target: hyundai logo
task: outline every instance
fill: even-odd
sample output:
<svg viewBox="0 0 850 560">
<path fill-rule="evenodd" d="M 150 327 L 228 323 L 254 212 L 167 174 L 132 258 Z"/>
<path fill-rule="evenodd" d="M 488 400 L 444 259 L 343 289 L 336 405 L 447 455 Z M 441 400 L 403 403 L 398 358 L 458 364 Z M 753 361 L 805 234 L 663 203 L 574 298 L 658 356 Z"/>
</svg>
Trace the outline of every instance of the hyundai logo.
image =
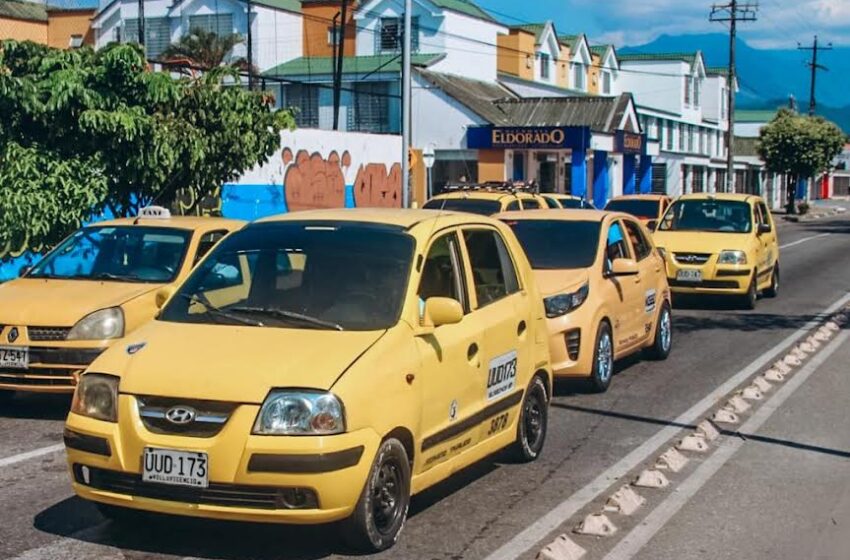
<svg viewBox="0 0 850 560">
<path fill-rule="evenodd" d="M 192 423 L 196 417 L 196 411 L 192 408 L 184 406 L 174 406 L 165 413 L 165 418 L 173 424 L 182 426 Z"/>
<path fill-rule="evenodd" d="M 13 327 L 9 332 L 7 336 L 8 342 L 13 343 L 19 338 L 19 330 L 15 327 Z"/>
<path fill-rule="evenodd" d="M 693 255 L 684 255 L 686 256 L 682 256 L 678 257 L 679 260 L 684 262 L 693 263 L 698 262 L 702 259 L 700 257 Z"/>
</svg>

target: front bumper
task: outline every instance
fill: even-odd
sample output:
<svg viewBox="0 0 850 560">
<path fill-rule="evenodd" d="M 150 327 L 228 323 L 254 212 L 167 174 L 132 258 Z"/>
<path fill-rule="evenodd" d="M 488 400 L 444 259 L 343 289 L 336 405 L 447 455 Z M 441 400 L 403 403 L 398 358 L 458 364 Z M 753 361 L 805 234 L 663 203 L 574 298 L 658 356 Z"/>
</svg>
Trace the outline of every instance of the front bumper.
<svg viewBox="0 0 850 560">
<path fill-rule="evenodd" d="M 582 306 L 570 313 L 560 317 L 547 319 L 547 327 L 549 335 L 549 347 L 554 377 L 589 377 L 592 367 L 593 341 L 595 337 L 595 328 L 591 314 L 585 310 L 586 302 Z"/>
<path fill-rule="evenodd" d="M 0 390 L 45 393 L 73 393 L 79 377 L 88 366 L 104 351 L 106 347 L 81 347 L 68 345 L 62 346 L 38 346 L 21 344 L 29 349 L 30 363 L 27 369 L 0 368 Z"/>
<path fill-rule="evenodd" d="M 682 265 L 669 256 L 666 263 L 669 286 L 674 293 L 687 294 L 731 294 L 742 295 L 746 293 L 749 288 L 753 272 L 751 268 L 745 265 L 716 265 L 716 256 L 712 256 L 710 260 L 703 265 Z M 698 282 L 678 280 L 678 274 L 680 270 L 699 270 L 702 274 L 702 280 Z"/>
<path fill-rule="evenodd" d="M 159 513 L 237 521 L 312 524 L 336 521 L 350 516 L 360 496 L 380 442 L 378 434 L 368 429 L 332 436 L 298 437 L 249 435 L 260 406 L 240 405 L 233 412 L 224 428 L 215 437 L 193 437 L 159 434 L 148 431 L 137 413 L 134 397 L 122 395 L 119 400 L 119 424 L 114 424 L 70 414 L 66 426 L 67 455 L 75 492 L 82 498 L 96 502 Z M 210 488 L 202 489 L 142 482 L 142 458 L 145 447 L 208 453 Z M 293 492 L 307 493 L 317 498 L 305 507 L 291 507 Z M 83 475 L 83 466 L 87 469 L 87 477 Z"/>
</svg>

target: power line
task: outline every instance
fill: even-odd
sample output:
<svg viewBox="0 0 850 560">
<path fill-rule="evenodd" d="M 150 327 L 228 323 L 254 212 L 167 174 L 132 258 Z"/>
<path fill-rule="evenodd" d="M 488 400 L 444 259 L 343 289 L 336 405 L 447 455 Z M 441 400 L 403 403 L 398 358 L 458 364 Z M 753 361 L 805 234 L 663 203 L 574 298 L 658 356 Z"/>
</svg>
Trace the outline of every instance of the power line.
<svg viewBox="0 0 850 560">
<path fill-rule="evenodd" d="M 811 70 L 810 93 L 809 115 L 814 117 L 816 108 L 816 78 L 818 70 L 828 71 L 827 67 L 818 63 L 818 52 L 831 50 L 834 48 L 830 42 L 827 46 L 819 46 L 818 41 L 818 36 L 814 35 L 813 47 L 804 47 L 798 43 L 798 50 L 812 52 L 812 58 L 811 62 L 807 62 L 807 66 L 809 66 Z"/>
</svg>

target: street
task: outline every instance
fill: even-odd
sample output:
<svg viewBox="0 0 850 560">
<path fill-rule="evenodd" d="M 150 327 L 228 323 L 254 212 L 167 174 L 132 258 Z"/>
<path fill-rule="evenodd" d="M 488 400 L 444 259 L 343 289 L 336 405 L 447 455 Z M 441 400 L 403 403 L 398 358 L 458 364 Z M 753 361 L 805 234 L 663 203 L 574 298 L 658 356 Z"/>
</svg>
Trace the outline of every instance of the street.
<svg viewBox="0 0 850 560">
<path fill-rule="evenodd" d="M 587 552 L 585 558 L 681 559 L 686 558 L 847 558 L 850 518 L 850 419 L 846 414 L 850 349 L 843 330 L 802 366 L 792 379 L 766 396 L 777 400 L 743 415 L 739 434 L 731 427 L 704 457 L 688 452 L 689 464 L 680 473 L 667 473 L 672 485 L 666 489 L 639 489 L 648 502 L 630 517 L 608 514 L 619 531 L 604 538 L 574 535 L 572 530 L 587 514 L 601 511 L 608 496 L 654 462 L 658 455 L 689 432 L 744 382 L 764 371 L 813 328 L 821 313 L 834 311 L 848 303 L 850 219 L 845 215 L 809 222 L 779 225 L 783 285 L 778 299 L 760 299 L 756 311 L 746 312 L 713 300 L 680 301 L 674 311 L 675 350 L 665 363 L 631 359 L 618 365 L 618 375 L 607 394 L 592 394 L 580 383 L 558 383 L 553 402 L 548 437 L 542 457 L 535 464 L 515 465 L 494 456 L 414 498 L 408 522 L 398 544 L 380 558 L 481 559 L 534 558 L 542 547 L 564 532 Z M 95 508 L 72 495 L 61 444 L 63 423 L 70 401 L 68 397 L 20 396 L 0 410 L 0 557 L 27 559 L 72 558 L 287 558 L 338 558 L 344 554 L 333 527 L 285 527 L 174 519 L 153 519 L 143 526 L 118 527 L 100 517 Z"/>
</svg>

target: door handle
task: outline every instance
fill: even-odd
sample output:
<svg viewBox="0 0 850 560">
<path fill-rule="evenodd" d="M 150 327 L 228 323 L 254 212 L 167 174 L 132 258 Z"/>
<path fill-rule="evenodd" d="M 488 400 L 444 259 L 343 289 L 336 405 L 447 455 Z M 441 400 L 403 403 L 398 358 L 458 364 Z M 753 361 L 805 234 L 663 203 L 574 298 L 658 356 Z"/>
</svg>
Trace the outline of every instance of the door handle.
<svg viewBox="0 0 850 560">
<path fill-rule="evenodd" d="M 518 324 L 517 331 L 517 335 L 520 336 L 524 335 L 527 330 L 527 326 L 526 322 L 523 320 Z"/>
<path fill-rule="evenodd" d="M 468 349 L 468 359 L 471 363 L 478 357 L 479 349 L 478 345 L 476 343 L 472 343 Z"/>
</svg>

